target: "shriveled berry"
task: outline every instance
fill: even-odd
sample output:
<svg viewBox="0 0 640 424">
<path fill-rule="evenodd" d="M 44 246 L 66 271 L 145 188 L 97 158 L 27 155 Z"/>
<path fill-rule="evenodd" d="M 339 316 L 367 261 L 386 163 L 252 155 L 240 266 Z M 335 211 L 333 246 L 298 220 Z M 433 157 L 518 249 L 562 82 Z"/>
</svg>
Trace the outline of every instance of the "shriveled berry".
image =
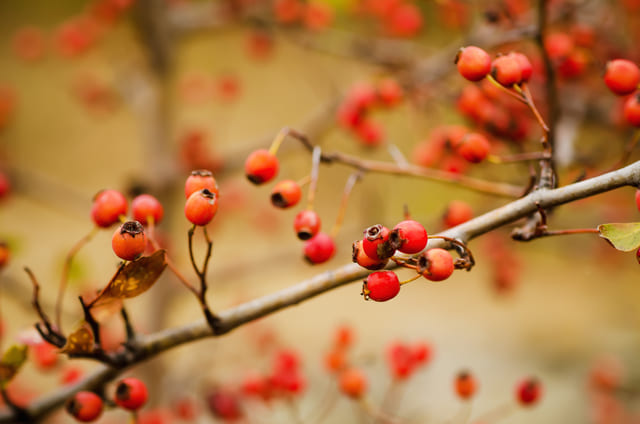
<svg viewBox="0 0 640 424">
<path fill-rule="evenodd" d="M 541 387 L 538 381 L 534 378 L 529 378 L 519 383 L 516 387 L 516 398 L 519 403 L 524 406 L 531 406 L 538 402 L 541 395 Z"/>
<path fill-rule="evenodd" d="M 448 228 L 454 227 L 468 221 L 473 218 L 473 211 L 470 205 L 465 202 L 457 200 L 454 200 L 449 203 L 445 212 L 443 215 L 443 221 L 444 225 Z"/>
<path fill-rule="evenodd" d="M 144 382 L 136 378 L 124 378 L 118 382 L 115 393 L 114 402 L 120 407 L 131 411 L 135 411 L 141 408 L 146 402 L 148 398 L 148 391 Z"/>
<path fill-rule="evenodd" d="M 271 202 L 275 207 L 282 208 L 288 208 L 296 205 L 302 197 L 302 191 L 298 183 L 292 180 L 284 180 L 277 183 L 274 187 L 271 194 Z"/>
<path fill-rule="evenodd" d="M 476 391 L 477 385 L 475 378 L 470 373 L 466 371 L 462 371 L 456 376 L 455 383 L 455 390 L 457 394 L 461 399 L 465 400 L 469 399 L 474 396 Z"/>
<path fill-rule="evenodd" d="M 204 169 L 199 169 L 191 172 L 190 176 L 186 179 L 185 186 L 185 198 L 189 198 L 192 193 L 206 188 L 211 192 L 219 196 L 219 190 L 217 182 L 211 171 Z"/>
<path fill-rule="evenodd" d="M 216 213 L 218 208 L 218 203 L 217 196 L 206 188 L 195 192 L 190 195 L 185 204 L 185 215 L 188 220 L 195 225 L 202 226 L 207 225 L 212 220 Z"/>
<path fill-rule="evenodd" d="M 164 215 L 164 210 L 162 204 L 154 196 L 147 194 L 141 194 L 133 199 L 131 206 L 132 206 L 132 212 L 134 220 L 138 221 L 143 225 L 149 225 L 149 218 L 153 218 L 154 225 L 160 223 Z"/>
<path fill-rule="evenodd" d="M 632 93 L 637 89 L 640 82 L 640 70 L 636 64 L 626 59 L 615 59 L 607 63 L 604 76 L 604 82 L 612 92 L 618 95 L 627 95 Z"/>
<path fill-rule="evenodd" d="M 372 300 L 381 302 L 389 300 L 395 297 L 400 292 L 400 284 L 397 275 L 391 271 L 379 271 L 371 273 L 365 280 L 364 279 L 362 293 L 366 300 Z"/>
<path fill-rule="evenodd" d="M 263 184 L 273 179 L 277 175 L 279 168 L 279 163 L 277 157 L 272 153 L 264 149 L 260 149 L 251 153 L 245 161 L 245 173 L 250 182 L 256 184 Z"/>
<path fill-rule="evenodd" d="M 81 391 L 77 393 L 66 403 L 65 408 L 67 412 L 80 422 L 91 422 L 97 420 L 102 413 L 103 407 L 103 402 L 101 398 L 93 392 L 85 391 Z"/>
<path fill-rule="evenodd" d="M 631 96 L 627 99 L 624 105 L 623 112 L 625 118 L 628 123 L 636 127 L 640 127 L 640 90 Z"/>
<path fill-rule="evenodd" d="M 460 49 L 455 59 L 455 63 L 460 74 L 469 81 L 481 81 L 491 70 L 491 59 L 488 53 L 484 50 L 475 46 L 468 46 Z"/>
<path fill-rule="evenodd" d="M 388 259 L 394 254 L 395 250 L 389 243 L 389 229 L 379 224 L 377 224 L 367 228 L 364 232 L 364 237 L 362 241 L 362 248 L 364 249 L 364 253 L 370 258 L 379 262 Z"/>
<path fill-rule="evenodd" d="M 112 237 L 112 247 L 115 254 L 122 259 L 131 261 L 137 258 L 144 252 L 147 245 L 147 240 L 144 232 L 144 228 L 140 222 L 136 221 L 129 221 L 122 224 L 114 233 Z"/>
<path fill-rule="evenodd" d="M 351 368 L 344 371 L 340 374 L 339 381 L 340 388 L 343 394 L 355 399 L 362 397 L 367 388 L 367 380 L 363 372 L 356 368 Z"/>
<path fill-rule="evenodd" d="M 427 232 L 423 225 L 414 220 L 406 220 L 397 224 L 391 232 L 389 236 L 390 244 L 401 252 L 408 254 L 414 254 L 423 250 L 427 244 L 428 238 Z"/>
<path fill-rule="evenodd" d="M 488 140 L 484 135 L 477 133 L 470 133 L 464 136 L 457 149 L 457 151 L 463 158 L 472 163 L 478 163 L 483 161 L 489 153 L 490 148 L 490 144 Z"/>
<path fill-rule="evenodd" d="M 95 224 L 100 227 L 105 228 L 109 227 L 119 221 L 119 217 L 126 215 L 128 206 L 125 196 L 117 190 L 107 189 L 99 192 L 95 195 L 91 211 L 91 216 Z"/>
<path fill-rule="evenodd" d="M 366 254 L 363 245 L 363 240 L 358 240 L 353 243 L 352 248 L 352 256 L 353 262 L 369 270 L 377 270 L 381 269 L 385 267 L 389 259 L 377 260 L 370 257 Z"/>
<path fill-rule="evenodd" d="M 318 264 L 323 263 L 332 258 L 335 252 L 335 244 L 332 238 L 325 233 L 319 232 L 313 237 L 305 242 L 304 247 L 304 256 L 307 261 L 312 264 Z"/>
<path fill-rule="evenodd" d="M 505 87 L 510 87 L 515 84 L 519 84 L 522 80 L 522 69 L 518 60 L 511 56 L 507 55 L 498 57 L 493 62 L 491 68 L 491 74 L 496 81 Z"/>
<path fill-rule="evenodd" d="M 297 235 L 300 240 L 308 240 L 317 234 L 320 229 L 321 225 L 321 221 L 319 215 L 315 211 L 306 209 L 298 213 L 294 219 L 294 229 Z"/>
<path fill-rule="evenodd" d="M 438 248 L 432 248 L 423 253 L 418 260 L 418 271 L 426 278 L 431 281 L 441 281 L 446 279 L 453 273 L 454 269 L 453 259 L 450 253 L 444 249 Z"/>
</svg>

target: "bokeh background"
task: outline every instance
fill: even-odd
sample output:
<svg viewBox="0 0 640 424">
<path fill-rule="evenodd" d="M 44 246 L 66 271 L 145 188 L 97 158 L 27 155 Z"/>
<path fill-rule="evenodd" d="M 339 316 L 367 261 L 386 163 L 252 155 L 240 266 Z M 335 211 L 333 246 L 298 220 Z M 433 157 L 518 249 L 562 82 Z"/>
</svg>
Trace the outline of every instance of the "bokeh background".
<svg viewBox="0 0 640 424">
<path fill-rule="evenodd" d="M 188 222 L 183 218 L 183 183 L 192 168 L 213 167 L 221 189 L 220 210 L 210 228 L 214 241 L 209 300 L 214 312 L 272 292 L 351 261 L 351 245 L 370 224 L 393 225 L 402 219 L 404 204 L 431 234 L 443 228 L 442 215 L 451 199 L 465 200 L 478 215 L 508 201 L 437 182 L 369 174 L 356 185 L 346 211 L 345 223 L 336 238 L 337 254 L 326 264 L 310 266 L 302 258 L 302 246 L 291 229 L 296 210 L 277 211 L 268 201 L 272 184 L 256 187 L 245 179 L 242 164 L 250 151 L 267 147 L 280 128 L 289 126 L 305 132 L 326 151 L 335 150 L 388 161 L 392 144 L 411 162 L 414 147 L 439 125 L 466 123 L 455 107 L 456 98 L 467 83 L 456 72 L 449 49 L 485 23 L 485 12 L 520 6 L 523 13 L 487 32 L 501 32 L 531 23 L 535 5 L 523 2 L 414 1 L 424 21 L 415 36 L 395 37 L 376 21 L 354 12 L 355 1 L 320 2 L 333 13 L 327 28 L 280 23 L 269 13 L 249 17 L 222 11 L 235 4 L 241 9 L 252 2 L 141 0 L 134 1 L 32 0 L 0 3 L 0 83 L 4 112 L 0 133 L 0 164 L 11 182 L 11 193 L 0 205 L 0 236 L 9 243 L 12 258 L 1 274 L 3 347 L 33 338 L 30 283 L 22 268 L 28 265 L 41 281 L 44 307 L 52 312 L 65 253 L 92 228 L 89 212 L 93 195 L 103 188 L 155 194 L 164 204 L 166 218 L 158 227 L 172 257 L 193 282 L 187 251 Z M 360 283 L 355 282 L 248 325 L 218 339 L 204 340 L 175 349 L 129 372 L 148 382 L 152 396 L 140 422 L 218 422 L 205 405 L 206 394 L 219 387 L 236 390 L 248 372 L 266 372 L 278 348 L 298 351 L 306 381 L 304 390 L 289 401 L 246 402 L 247 422 L 367 422 L 352 401 L 340 396 L 324 418 L 317 413 L 328 393 L 338 393 L 323 361 L 338 327 L 348 325 L 355 335 L 352 360 L 369 375 L 371 402 L 380 404 L 391 382 L 385 351 L 393 341 L 430 343 L 433 359 L 405 384 L 394 412 L 404 422 L 445 423 L 462 408 L 453 389 L 453 378 L 461 369 L 471 370 L 479 382 L 473 417 L 512 401 L 515 384 L 525 376 L 536 376 L 545 388 L 541 403 L 503 418 L 504 423 L 543 423 L 629 422 L 638 400 L 640 325 L 638 266 L 632 254 L 616 252 L 594 234 L 542 239 L 529 243 L 511 242 L 508 229 L 470 242 L 478 265 L 470 272 L 458 271 L 444 283 L 414 282 L 404 287 L 397 298 L 387 303 L 363 302 Z M 562 96 L 579 93 L 594 106 L 568 122 L 571 165 L 561 168 L 561 183 L 569 183 L 583 169 L 604 170 L 618 159 L 629 131 L 613 124 L 607 114 L 617 107 L 613 96 L 588 75 L 561 83 Z M 384 129 L 386 143 L 372 149 L 336 123 L 336 108 L 353 83 L 378 81 L 395 76 L 407 90 L 402 104 L 372 113 Z M 167 272 L 147 294 L 125 302 L 136 328 L 146 333 L 200 319 L 199 305 Z M 110 247 L 111 231 L 104 230 L 80 251 L 73 265 L 63 321 L 67 331 L 82 319 L 75 297 L 104 286 L 119 265 Z M 638 220 L 631 187 L 560 208 L 549 218 L 552 228 L 594 227 L 603 222 Z M 70 367 L 91 370 L 92 362 L 60 360 L 45 370 L 33 358 L 11 384 L 13 392 L 27 400 L 55 390 Z M 328 229 L 337 217 L 343 185 L 352 170 L 339 165 L 321 167 L 316 207 Z M 610 407 L 630 410 L 628 418 L 597 422 L 590 380 L 594 367 L 621 376 Z M 614 3 L 605 23 L 618 29 L 606 42 L 621 50 L 630 45 L 638 15 L 626 7 L 634 2 Z M 286 140 L 280 154 L 280 178 L 300 179 L 309 172 L 310 155 L 293 139 Z M 526 186 L 527 166 L 486 164 L 471 168 L 470 174 Z M 21 53 L 15 37 L 28 26 L 41 31 L 42 52 L 34 58 Z M 555 2 L 558 33 L 566 22 L 558 10 L 566 6 L 576 21 L 605 2 Z M 440 67 L 423 85 L 410 85 L 411 66 L 423 59 L 434 60 Z M 175 402 L 188 398 L 199 412 L 194 420 L 181 420 L 175 413 Z M 123 335 L 117 316 L 104 323 L 115 345 Z M 100 423 L 125 422 L 126 415 L 116 410 L 105 413 Z M 507 283 L 495 275 L 500 265 L 515 269 Z M 603 58 L 589 55 L 588 72 L 595 72 Z M 48 418 L 47 422 L 73 422 L 63 413 Z M 79 32 L 64 36 L 65 25 Z M 608 111 L 593 120 L 589 113 Z M 524 50 L 535 51 L 531 43 L 523 43 Z M 381 63 L 395 55 L 398 63 Z"/>
</svg>

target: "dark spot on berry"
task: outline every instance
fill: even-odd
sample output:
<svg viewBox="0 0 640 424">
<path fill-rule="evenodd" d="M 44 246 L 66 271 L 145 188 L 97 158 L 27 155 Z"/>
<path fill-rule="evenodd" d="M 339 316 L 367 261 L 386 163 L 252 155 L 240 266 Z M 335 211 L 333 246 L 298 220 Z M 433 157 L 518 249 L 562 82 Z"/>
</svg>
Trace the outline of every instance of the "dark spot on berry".
<svg viewBox="0 0 640 424">
<path fill-rule="evenodd" d="M 116 395 L 117 399 L 124 400 L 128 400 L 130 397 L 131 391 L 131 387 L 127 384 L 124 381 L 117 386 L 116 391 Z"/>
<path fill-rule="evenodd" d="M 120 233 L 123 234 L 127 233 L 134 237 L 139 234 L 141 234 L 144 232 L 144 228 L 140 222 L 136 221 L 128 221 L 121 225 Z"/>
<path fill-rule="evenodd" d="M 313 234 L 310 229 L 302 228 L 304 229 L 299 229 L 301 230 L 297 232 L 297 237 L 301 240 L 305 241 L 310 239 L 311 237 L 312 239 Z"/>
<path fill-rule="evenodd" d="M 276 192 L 271 195 L 271 201 L 273 205 L 279 208 L 285 208 L 289 206 L 287 201 L 284 198 L 280 192 Z"/>
</svg>

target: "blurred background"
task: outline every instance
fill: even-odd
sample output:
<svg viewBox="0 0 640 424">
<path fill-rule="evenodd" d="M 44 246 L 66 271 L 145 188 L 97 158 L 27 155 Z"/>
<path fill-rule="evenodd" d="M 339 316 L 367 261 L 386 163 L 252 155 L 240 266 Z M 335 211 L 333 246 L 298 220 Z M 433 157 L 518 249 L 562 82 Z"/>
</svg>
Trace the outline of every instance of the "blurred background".
<svg viewBox="0 0 640 424">
<path fill-rule="evenodd" d="M 274 182 L 256 187 L 245 179 L 243 164 L 250 151 L 268 147 L 282 127 L 296 128 L 326 152 L 339 151 L 371 159 L 411 163 L 527 187 L 530 168 L 525 164 L 465 164 L 439 142 L 452 125 L 464 125 L 490 135 L 492 156 L 539 150 L 540 132 L 530 114 L 490 85 L 465 81 L 456 71 L 454 60 L 458 47 L 475 43 L 493 54 L 518 50 L 528 54 L 534 67 L 531 88 L 543 114 L 547 116 L 542 55 L 530 39 L 538 5 L 530 1 L 394 0 L 269 1 L 255 0 L 32 0 L 0 3 L 0 170 L 9 182 L 0 202 L 0 235 L 12 255 L 0 274 L 4 350 L 15 342 L 31 343 L 30 359 L 8 390 L 23 405 L 92 369 L 92 362 L 51 356 L 34 335 L 31 285 L 22 268 L 29 266 L 40 280 L 42 305 L 52 315 L 66 252 L 94 227 L 89 214 L 93 196 L 104 188 L 118 189 L 130 198 L 142 192 L 155 195 L 164 205 L 165 217 L 157 229 L 159 238 L 185 276 L 196 282 L 189 262 L 183 188 L 191 169 L 210 168 L 220 184 L 220 209 L 209 230 L 214 240 L 208 301 L 215 312 L 287 287 L 351 261 L 351 244 L 367 226 L 379 223 L 391 227 L 403 219 L 404 207 L 433 234 L 443 229 L 449 202 L 461 199 L 479 216 L 509 200 L 430 180 L 367 173 L 355 186 L 346 208 L 344 224 L 335 236 L 336 254 L 327 264 L 308 265 L 291 225 L 302 205 L 286 210 L 275 209 L 269 199 Z M 485 422 L 524 423 L 638 423 L 640 324 L 638 266 L 632 254 L 617 252 L 594 234 L 542 239 L 529 243 L 512 242 L 507 227 L 470 242 L 477 264 L 471 272 L 458 271 L 443 283 L 417 281 L 403 287 L 398 297 L 386 303 L 363 302 L 358 281 L 243 327 L 227 335 L 182 346 L 128 372 L 146 381 L 152 394 L 140 417 L 140 423 L 224 422 L 224 414 L 211 398 L 222 393 L 241 405 L 241 421 L 255 423 L 312 422 L 340 423 L 372 421 L 354 401 L 340 395 L 326 361 L 340 327 L 354 336 L 348 357 L 368 375 L 370 403 L 383 407 L 400 422 L 422 423 L 465 422 L 468 407 L 472 418 L 496 410 Z M 616 166 L 632 133 L 620 119 L 621 102 L 608 92 L 601 79 L 603 64 L 619 56 L 639 62 L 640 4 L 632 0 L 616 2 L 548 0 L 547 52 L 557 72 L 559 108 L 554 118 L 560 185 Z M 125 302 L 136 329 L 146 334 L 202 318 L 197 301 L 167 272 L 147 294 Z M 111 230 L 102 230 L 73 259 L 62 324 L 68 332 L 83 318 L 76 296 L 104 287 L 120 263 L 110 248 Z M 550 229 L 596 227 L 599 223 L 638 221 L 631 187 L 559 208 L 549 219 Z M 266 401 L 247 395 L 247 376 L 266 376 L 285 350 L 299 359 L 301 379 L 289 392 Z M 343 187 L 353 169 L 340 165 L 321 166 L 315 207 L 327 232 L 339 214 Z M 400 383 L 389 372 L 388 351 L 393 343 L 425 343 L 433 354 L 426 364 Z M 311 154 L 297 141 L 288 137 L 278 153 L 281 179 L 299 180 L 309 173 Z M 513 402 L 516 383 L 534 375 L 544 387 L 540 404 L 502 414 Z M 348 125 L 349 104 L 365 93 L 382 93 L 385 87 L 393 93 L 388 101 L 376 100 L 366 106 L 366 125 Z M 458 399 L 453 388 L 455 376 L 464 369 L 474 374 L 480 387 L 470 406 Z M 124 337 L 118 315 L 104 318 L 105 342 L 116 348 Z M 126 413 L 106 411 L 99 423 L 125 422 Z M 45 422 L 74 422 L 63 412 L 49 416 Z M 204 241 L 196 237 L 196 256 L 204 256 Z"/>
</svg>

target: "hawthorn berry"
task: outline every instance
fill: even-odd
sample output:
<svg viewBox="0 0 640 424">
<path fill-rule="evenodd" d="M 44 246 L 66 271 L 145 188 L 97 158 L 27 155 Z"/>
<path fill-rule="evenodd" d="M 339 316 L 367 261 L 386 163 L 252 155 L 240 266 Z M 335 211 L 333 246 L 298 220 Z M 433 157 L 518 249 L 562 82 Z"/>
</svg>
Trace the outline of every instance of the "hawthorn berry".
<svg viewBox="0 0 640 424">
<path fill-rule="evenodd" d="M 136 378 L 124 378 L 118 382 L 115 393 L 114 402 L 120 407 L 131 411 L 135 411 L 141 408 L 146 402 L 148 398 L 148 391 L 144 382 Z"/>
<path fill-rule="evenodd" d="M 454 386 L 457 395 L 463 400 L 467 400 L 474 396 L 476 389 L 477 384 L 475 378 L 470 373 L 466 371 L 461 371 L 456 377 Z"/>
<path fill-rule="evenodd" d="M 99 192 L 95 195 L 91 211 L 91 216 L 94 222 L 98 227 L 107 228 L 119 221 L 120 216 L 126 215 L 128 207 L 126 197 L 117 190 L 107 189 Z"/>
<path fill-rule="evenodd" d="M 468 46 L 460 49 L 455 59 L 455 63 L 460 74 L 469 81 L 479 81 L 485 78 L 487 74 L 491 71 L 491 59 L 488 53 L 484 50 L 475 46 Z"/>
<path fill-rule="evenodd" d="M 112 248 L 115 254 L 122 259 L 131 261 L 137 258 L 145 251 L 147 244 L 147 240 L 144 232 L 144 228 L 140 222 L 136 221 L 129 221 L 122 224 L 114 233 L 112 237 Z"/>
<path fill-rule="evenodd" d="M 219 196 L 219 190 L 218 185 L 211 171 L 203 169 L 193 170 L 190 175 L 186 180 L 185 185 L 185 198 L 188 198 L 195 192 L 206 188 L 211 192 Z"/>
<path fill-rule="evenodd" d="M 334 349 L 327 353 L 324 358 L 325 367 L 331 372 L 335 373 L 340 371 L 344 369 L 347 363 L 344 350 L 340 349 Z"/>
<path fill-rule="evenodd" d="M 516 60 L 520 68 L 521 72 L 521 82 L 527 82 L 531 77 L 533 73 L 533 67 L 527 56 L 522 53 L 518 52 L 513 52 L 507 55 Z"/>
<path fill-rule="evenodd" d="M 216 194 L 205 188 L 195 192 L 190 195 L 185 204 L 185 209 L 184 209 L 186 218 L 192 223 L 199 226 L 205 226 L 212 220 L 216 213 L 218 208 L 218 200 Z"/>
<path fill-rule="evenodd" d="M 640 212 L 640 188 L 636 190 L 635 196 L 635 200 L 637 208 Z"/>
<path fill-rule="evenodd" d="M 457 148 L 457 151 L 463 158 L 472 163 L 478 163 L 483 161 L 489 153 L 490 148 L 490 144 L 488 140 L 484 135 L 477 133 L 470 133 L 463 137 Z"/>
<path fill-rule="evenodd" d="M 491 68 L 491 75 L 498 83 L 505 87 L 510 87 L 515 84 L 519 84 L 522 80 L 522 69 L 519 61 L 512 56 L 507 55 L 497 57 L 492 63 Z"/>
<path fill-rule="evenodd" d="M 6 242 L 0 241 L 0 270 L 5 267 L 8 263 L 11 256 L 11 253 L 9 247 Z"/>
<path fill-rule="evenodd" d="M 377 271 L 372 273 L 364 280 L 363 284 L 362 293 L 366 300 L 372 300 L 380 302 L 389 300 L 395 297 L 400 292 L 400 283 L 396 274 L 391 271 Z"/>
<path fill-rule="evenodd" d="M 315 236 L 320 229 L 321 225 L 321 221 L 319 215 L 315 211 L 306 209 L 298 213 L 294 219 L 294 229 L 297 235 L 300 240 L 308 240 Z"/>
<path fill-rule="evenodd" d="M 57 347 L 45 341 L 42 341 L 31 346 L 31 352 L 33 356 L 34 361 L 38 367 L 43 370 L 51 369 L 57 365 L 59 357 L 59 351 Z"/>
<path fill-rule="evenodd" d="M 381 125 L 374 121 L 370 119 L 362 119 L 355 128 L 355 133 L 358 137 L 362 144 L 366 146 L 376 146 L 382 143 L 384 136 L 384 131 Z"/>
<path fill-rule="evenodd" d="M 340 390 L 349 397 L 354 399 L 361 398 L 367 389 L 367 380 L 363 372 L 356 368 L 351 368 L 341 372 L 339 379 Z"/>
<path fill-rule="evenodd" d="M 257 185 L 265 183 L 273 179 L 277 175 L 279 168 L 279 163 L 277 157 L 272 153 L 264 149 L 260 149 L 251 153 L 247 158 L 245 162 L 245 173 L 247 178 L 253 183 Z"/>
<path fill-rule="evenodd" d="M 427 244 L 428 238 L 426 229 L 418 222 L 414 220 L 405 220 L 396 225 L 389 235 L 390 244 L 399 251 L 408 254 L 414 254 L 423 250 Z"/>
<path fill-rule="evenodd" d="M 640 127 L 640 90 L 628 98 L 625 103 L 623 109 L 623 113 L 625 118 L 627 122 L 636 127 Z"/>
<path fill-rule="evenodd" d="M 318 264 L 323 263 L 332 258 L 335 252 L 335 244 L 332 238 L 324 233 L 320 232 L 304 243 L 304 256 L 307 261 L 312 264 Z"/>
<path fill-rule="evenodd" d="M 378 262 L 385 261 L 393 255 L 395 251 L 395 248 L 390 246 L 389 239 L 390 230 L 379 224 L 377 224 L 367 228 L 364 232 L 364 237 L 362 241 L 362 247 L 364 250 L 364 254 L 374 261 Z"/>
<path fill-rule="evenodd" d="M 334 346 L 339 349 L 343 349 L 347 348 L 351 346 L 355 337 L 353 329 L 349 326 L 345 325 L 340 325 L 336 330 L 334 336 Z"/>
<path fill-rule="evenodd" d="M 640 82 L 640 70 L 636 64 L 626 59 L 616 59 L 608 62 L 606 65 L 604 76 L 604 81 L 610 90 L 617 95 L 627 95 L 632 93 L 637 89 Z"/>
<path fill-rule="evenodd" d="M 0 171 L 0 200 L 6 198 L 10 192 L 11 189 L 11 185 L 9 180 L 7 176 L 4 172 Z"/>
<path fill-rule="evenodd" d="M 324 3 L 314 1 L 307 3 L 304 13 L 303 19 L 305 27 L 313 31 L 320 31 L 331 25 L 334 17 L 333 11 L 329 5 Z"/>
<path fill-rule="evenodd" d="M 402 100 L 403 96 L 403 92 L 402 88 L 395 79 L 391 78 L 385 78 L 378 83 L 377 92 L 379 101 L 385 106 L 390 107 L 394 106 Z"/>
<path fill-rule="evenodd" d="M 401 3 L 391 9 L 390 14 L 386 16 L 387 31 L 393 36 L 409 38 L 417 35 L 421 30 L 423 26 L 423 17 L 421 11 L 415 4 L 409 3 Z"/>
<path fill-rule="evenodd" d="M 271 202 L 275 207 L 282 208 L 288 208 L 296 205 L 302 197 L 302 191 L 298 183 L 292 180 L 284 180 L 277 183 L 274 187 L 271 194 Z"/>
<path fill-rule="evenodd" d="M 392 342 L 387 349 L 387 359 L 393 378 L 397 380 L 404 380 L 411 376 L 415 368 L 414 356 L 409 346 L 401 342 Z"/>
<path fill-rule="evenodd" d="M 103 407 L 103 401 L 97 394 L 87 391 L 80 391 L 73 396 L 66 404 L 65 407 L 66 411 L 78 421 L 83 422 L 91 422 L 97 420 L 102 413 Z"/>
<path fill-rule="evenodd" d="M 453 273 L 454 269 L 453 259 L 451 255 L 447 250 L 439 248 L 434 248 L 428 250 L 418 258 L 418 271 L 426 278 L 431 281 L 441 281 L 446 279 Z"/>
<path fill-rule="evenodd" d="M 520 382 L 516 387 L 516 398 L 519 403 L 524 406 L 531 406 L 535 404 L 539 399 L 541 395 L 541 387 L 539 382 L 534 378 L 529 378 Z"/>
<path fill-rule="evenodd" d="M 149 194 L 141 194 L 133 199 L 131 206 L 133 217 L 134 220 L 139 222 L 145 226 L 149 224 L 149 218 L 153 218 L 154 224 L 159 224 L 164 215 L 164 210 L 162 204 L 153 196 Z"/>
<path fill-rule="evenodd" d="M 381 269 L 385 267 L 389 259 L 379 260 L 373 259 L 367 255 L 363 247 L 363 240 L 358 240 L 353 243 L 352 248 L 352 258 L 353 262 L 368 270 L 377 270 Z"/>
<path fill-rule="evenodd" d="M 473 211 L 470 205 L 465 202 L 457 200 L 454 200 L 449 203 L 445 212 L 443 215 L 443 222 L 446 228 L 451 228 L 468 221 L 473 218 Z"/>
<path fill-rule="evenodd" d="M 233 421 L 242 418 L 244 414 L 242 408 L 239 397 L 234 392 L 224 389 L 216 389 L 208 395 L 206 399 L 208 407 L 214 416 L 224 420 Z"/>
</svg>

